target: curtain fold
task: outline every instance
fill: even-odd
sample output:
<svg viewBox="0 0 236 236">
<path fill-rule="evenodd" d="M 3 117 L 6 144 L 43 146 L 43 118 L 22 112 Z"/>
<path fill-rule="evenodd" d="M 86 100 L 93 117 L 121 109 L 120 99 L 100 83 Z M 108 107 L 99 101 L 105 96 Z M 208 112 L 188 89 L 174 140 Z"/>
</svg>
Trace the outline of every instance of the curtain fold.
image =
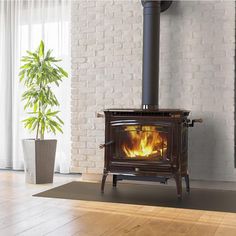
<svg viewBox="0 0 236 236">
<path fill-rule="evenodd" d="M 0 168 L 24 169 L 23 154 L 21 140 L 25 138 L 34 138 L 34 134 L 25 130 L 21 121 L 28 116 L 23 109 L 23 104 L 21 101 L 21 95 L 24 90 L 23 86 L 19 83 L 19 79 L 18 75 L 20 66 L 20 58 L 24 55 L 26 50 L 35 50 L 39 44 L 40 40 L 44 40 L 46 49 L 53 49 L 53 55 L 62 59 L 61 66 L 70 73 L 70 42 L 69 38 L 70 26 L 70 1 L 62 0 L 5 0 L 0 2 L 0 102 L 0 129 L 1 133 L 0 138 Z M 60 103 L 61 116 L 65 123 L 63 128 L 64 134 L 57 134 L 56 137 L 49 133 L 45 138 L 56 138 L 58 141 L 55 170 L 68 174 L 70 166 L 70 79 L 68 78 L 61 84 L 59 88 L 55 87 L 54 89 Z"/>
</svg>

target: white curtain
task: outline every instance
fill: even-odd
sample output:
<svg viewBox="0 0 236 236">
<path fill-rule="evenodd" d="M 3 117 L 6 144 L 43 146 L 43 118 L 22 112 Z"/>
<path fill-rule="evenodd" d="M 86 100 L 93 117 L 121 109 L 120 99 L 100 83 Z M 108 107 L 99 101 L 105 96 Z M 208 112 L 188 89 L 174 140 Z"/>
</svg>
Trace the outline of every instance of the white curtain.
<svg viewBox="0 0 236 236">
<path fill-rule="evenodd" d="M 38 47 L 40 40 L 44 40 L 46 49 L 53 49 L 53 55 L 62 59 L 61 66 L 70 73 L 70 42 L 69 38 L 70 30 L 70 6 L 69 1 L 63 0 L 0 0 L 0 168 L 4 168 L 23 169 L 23 156 L 21 140 L 25 138 L 33 138 L 34 134 L 24 129 L 23 125 L 21 121 L 27 116 L 23 109 L 23 104 L 21 100 L 21 95 L 24 89 L 19 82 L 19 76 L 20 58 L 24 55 L 26 50 L 34 50 Z M 64 121 L 63 134 L 58 134 L 54 137 L 51 133 L 46 138 L 56 138 L 58 141 L 56 159 L 56 170 L 65 173 L 69 173 L 70 163 L 70 77 L 63 82 L 59 88 L 55 88 L 55 92 L 61 105 L 59 109 L 61 110 L 60 116 Z"/>
</svg>

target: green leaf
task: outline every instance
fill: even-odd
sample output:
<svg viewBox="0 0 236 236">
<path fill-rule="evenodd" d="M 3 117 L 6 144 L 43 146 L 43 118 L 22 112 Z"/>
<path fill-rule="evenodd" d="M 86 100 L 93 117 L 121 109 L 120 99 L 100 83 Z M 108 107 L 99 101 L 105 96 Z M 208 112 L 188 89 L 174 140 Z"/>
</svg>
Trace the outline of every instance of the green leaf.
<svg viewBox="0 0 236 236">
<path fill-rule="evenodd" d="M 39 48 L 39 57 L 44 57 L 44 42 L 41 40 Z"/>
<path fill-rule="evenodd" d="M 66 77 L 68 77 L 68 73 L 63 69 L 61 67 L 57 66 L 57 67 L 62 74 Z"/>
<path fill-rule="evenodd" d="M 57 116 L 56 115 L 57 120 L 62 124 L 64 124 L 64 122 Z"/>
<path fill-rule="evenodd" d="M 59 62 L 63 60 L 60 59 L 50 58 L 50 61 L 53 62 Z"/>
<path fill-rule="evenodd" d="M 54 134 L 56 134 L 56 130 L 53 125 L 49 122 L 48 121 L 49 128 L 47 129 L 51 130 Z"/>
<path fill-rule="evenodd" d="M 20 82 L 23 80 L 25 75 L 23 73 L 20 77 Z"/>
<path fill-rule="evenodd" d="M 48 50 L 46 54 L 45 61 L 47 61 L 50 57 L 52 50 Z"/>
<path fill-rule="evenodd" d="M 54 116 L 60 112 L 58 111 L 56 111 L 52 112 L 50 111 L 46 113 L 48 117 L 49 116 Z"/>
</svg>

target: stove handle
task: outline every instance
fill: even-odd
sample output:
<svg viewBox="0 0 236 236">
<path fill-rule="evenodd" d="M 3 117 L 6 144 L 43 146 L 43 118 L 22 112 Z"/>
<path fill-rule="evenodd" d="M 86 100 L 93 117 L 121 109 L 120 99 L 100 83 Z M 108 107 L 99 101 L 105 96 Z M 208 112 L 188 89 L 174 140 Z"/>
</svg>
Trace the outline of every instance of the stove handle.
<svg viewBox="0 0 236 236">
<path fill-rule="evenodd" d="M 203 119 L 199 118 L 201 119 L 193 119 L 192 122 L 189 118 L 187 121 L 187 127 L 194 127 L 195 123 L 203 123 Z"/>
<path fill-rule="evenodd" d="M 96 112 L 96 117 L 99 118 L 104 118 L 106 116 L 103 114 L 98 112 L 97 114 Z"/>
<path fill-rule="evenodd" d="M 110 145 L 114 143 L 114 141 L 109 141 L 109 142 L 102 144 L 99 145 L 100 150 L 101 149 L 105 148 L 105 147 Z"/>
</svg>

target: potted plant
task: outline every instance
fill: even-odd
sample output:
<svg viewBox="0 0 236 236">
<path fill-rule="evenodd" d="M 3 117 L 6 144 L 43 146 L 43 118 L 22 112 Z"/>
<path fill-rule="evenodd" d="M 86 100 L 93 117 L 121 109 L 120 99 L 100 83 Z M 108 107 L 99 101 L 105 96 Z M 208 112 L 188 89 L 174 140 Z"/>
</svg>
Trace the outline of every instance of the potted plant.
<svg viewBox="0 0 236 236">
<path fill-rule="evenodd" d="M 25 103 L 24 106 L 24 110 L 26 110 L 29 117 L 23 120 L 24 126 L 25 128 L 36 132 L 35 139 L 26 139 L 22 140 L 25 164 L 26 182 L 39 184 L 46 183 L 52 183 L 53 179 L 55 158 L 57 139 L 44 139 L 45 133 L 48 132 L 57 133 L 57 131 L 62 132 L 63 121 L 58 116 L 59 111 L 54 108 L 59 108 L 59 103 L 55 95 L 52 90 L 53 85 L 59 86 L 59 83 L 68 76 L 67 72 L 58 65 L 59 59 L 54 58 L 52 55 L 52 50 L 48 50 L 45 54 L 44 43 L 42 40 L 39 46 L 35 52 L 27 51 L 27 55 L 22 57 L 23 64 L 20 68 L 20 80 L 24 85 L 26 89 L 22 95 L 22 99 Z"/>
</svg>

